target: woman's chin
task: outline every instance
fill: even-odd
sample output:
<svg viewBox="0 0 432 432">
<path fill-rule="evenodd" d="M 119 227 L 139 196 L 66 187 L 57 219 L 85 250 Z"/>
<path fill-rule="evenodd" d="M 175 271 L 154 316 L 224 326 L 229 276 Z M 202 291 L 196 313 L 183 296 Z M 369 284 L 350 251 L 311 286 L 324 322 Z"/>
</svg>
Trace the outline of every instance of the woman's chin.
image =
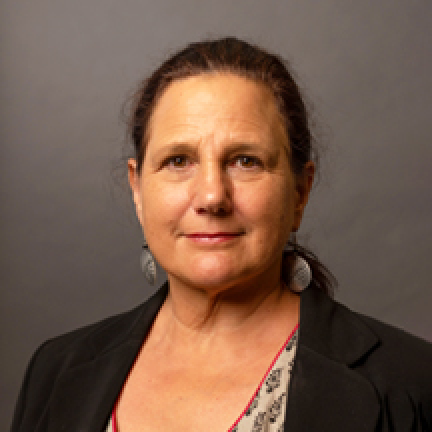
<svg viewBox="0 0 432 432">
<path fill-rule="evenodd" d="M 217 292 L 227 289 L 241 283 L 241 281 L 247 279 L 247 275 L 250 274 L 245 265 L 240 265 L 239 259 L 235 260 L 217 259 L 213 257 L 207 257 L 207 258 L 195 261 L 187 266 L 182 267 L 182 271 L 177 274 L 173 273 L 174 279 L 182 280 L 184 284 L 187 284 L 194 288 L 209 290 Z"/>
</svg>

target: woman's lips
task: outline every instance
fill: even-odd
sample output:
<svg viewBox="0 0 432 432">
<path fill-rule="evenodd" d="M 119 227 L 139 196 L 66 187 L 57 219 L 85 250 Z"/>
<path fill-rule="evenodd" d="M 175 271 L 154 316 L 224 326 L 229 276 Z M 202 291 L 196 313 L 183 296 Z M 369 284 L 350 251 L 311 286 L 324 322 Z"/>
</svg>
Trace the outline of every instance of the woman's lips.
<svg viewBox="0 0 432 432">
<path fill-rule="evenodd" d="M 224 242 L 229 241 L 238 237 L 244 233 L 222 232 L 217 232 L 215 233 L 194 233 L 185 235 L 185 237 L 195 242 L 200 243 L 211 243 L 211 244 Z"/>
</svg>

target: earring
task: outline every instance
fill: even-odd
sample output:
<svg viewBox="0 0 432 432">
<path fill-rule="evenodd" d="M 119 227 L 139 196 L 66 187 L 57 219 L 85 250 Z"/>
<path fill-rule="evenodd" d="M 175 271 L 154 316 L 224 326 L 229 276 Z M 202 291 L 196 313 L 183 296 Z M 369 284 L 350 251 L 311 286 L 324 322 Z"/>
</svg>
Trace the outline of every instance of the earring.
<svg viewBox="0 0 432 432">
<path fill-rule="evenodd" d="M 297 256 L 293 268 L 292 272 L 293 274 L 291 288 L 292 291 L 300 293 L 310 284 L 312 277 L 311 270 L 309 265 L 305 259 L 300 256 Z"/>
<path fill-rule="evenodd" d="M 293 232 L 290 239 L 289 243 L 291 247 L 291 250 L 295 257 L 295 261 L 292 269 L 292 273 L 291 290 L 295 292 L 299 293 L 306 289 L 310 283 L 312 279 L 312 274 L 311 269 L 308 263 L 299 253 L 297 246 L 296 234 Z"/>
<path fill-rule="evenodd" d="M 144 239 L 144 243 L 142 247 L 141 260 L 141 268 L 147 280 L 150 285 L 154 285 L 156 280 L 156 266 L 154 258 L 149 249 L 146 241 Z"/>
</svg>

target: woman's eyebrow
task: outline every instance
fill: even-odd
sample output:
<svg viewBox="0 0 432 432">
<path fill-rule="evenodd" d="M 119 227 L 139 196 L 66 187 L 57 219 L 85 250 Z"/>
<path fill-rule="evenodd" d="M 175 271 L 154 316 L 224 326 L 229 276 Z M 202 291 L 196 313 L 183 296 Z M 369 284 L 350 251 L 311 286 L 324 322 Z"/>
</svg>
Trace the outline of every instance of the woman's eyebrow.
<svg viewBox="0 0 432 432">
<path fill-rule="evenodd" d="M 267 148 L 263 147 L 257 143 L 251 142 L 234 142 L 226 147 L 226 152 L 231 153 L 235 152 L 248 151 L 255 151 L 268 152 Z"/>
<path fill-rule="evenodd" d="M 154 156 L 156 159 L 162 155 L 168 154 L 181 153 L 199 153 L 199 142 L 175 142 L 171 142 L 162 146 L 154 152 Z M 252 142 L 248 143 L 244 142 L 233 142 L 235 143 L 226 144 L 223 149 L 222 153 L 231 153 L 241 151 L 256 151 L 261 149 L 261 145 Z"/>
<path fill-rule="evenodd" d="M 167 155 L 180 154 L 185 154 L 197 153 L 197 143 L 183 142 L 171 142 L 171 143 L 164 145 L 155 151 L 153 155 L 152 159 L 156 161 L 162 158 Z"/>
</svg>

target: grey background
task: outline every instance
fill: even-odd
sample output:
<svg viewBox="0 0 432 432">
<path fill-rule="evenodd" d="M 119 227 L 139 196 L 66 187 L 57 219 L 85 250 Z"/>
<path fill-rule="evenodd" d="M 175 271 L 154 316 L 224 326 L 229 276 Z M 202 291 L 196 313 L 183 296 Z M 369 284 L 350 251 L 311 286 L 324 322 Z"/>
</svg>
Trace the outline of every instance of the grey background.
<svg viewBox="0 0 432 432">
<path fill-rule="evenodd" d="M 432 295 L 430 290 L 432 235 L 431 165 L 432 61 L 431 55 L 432 9 L 431 1 L 345 1 L 250 1 L 39 0 L 3 0 L 1 7 L 0 38 L 1 62 L 0 181 L 1 385 L 0 430 L 7 430 L 26 364 L 32 352 L 45 339 L 131 307 L 147 298 L 152 290 L 145 283 L 139 268 L 141 237 L 121 171 L 125 126 L 120 117 L 121 106 L 140 79 L 164 58 L 185 43 L 209 36 L 235 35 L 251 40 L 290 59 L 310 100 L 314 103 L 320 141 L 327 145 L 320 182 L 313 193 L 301 232 L 302 238 L 334 272 L 341 285 L 335 296 L 352 308 L 398 326 L 432 341 Z"/>
</svg>

